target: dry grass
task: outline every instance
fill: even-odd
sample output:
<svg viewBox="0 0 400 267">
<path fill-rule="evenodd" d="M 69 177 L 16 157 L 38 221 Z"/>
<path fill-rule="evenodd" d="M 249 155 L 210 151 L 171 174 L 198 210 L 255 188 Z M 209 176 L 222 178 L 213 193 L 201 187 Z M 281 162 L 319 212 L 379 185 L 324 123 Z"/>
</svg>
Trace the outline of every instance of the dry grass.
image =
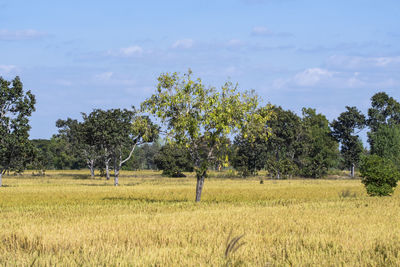
<svg viewBox="0 0 400 267">
<path fill-rule="evenodd" d="M 47 177 L 4 177 L 4 183 L 8 186 L 0 189 L 0 265 L 46 265 L 73 266 L 80 265 L 165 266 L 277 266 L 400 266 L 400 198 L 398 190 L 393 197 L 375 198 L 367 197 L 359 180 L 267 180 L 261 185 L 257 179 L 210 179 L 206 181 L 201 204 L 194 203 L 195 178 L 162 178 L 156 172 L 123 173 L 120 187 L 114 187 L 103 179 L 86 179 L 86 172 L 47 172 Z M 239 241 L 245 243 L 226 257 L 228 239 L 244 235 Z"/>
</svg>

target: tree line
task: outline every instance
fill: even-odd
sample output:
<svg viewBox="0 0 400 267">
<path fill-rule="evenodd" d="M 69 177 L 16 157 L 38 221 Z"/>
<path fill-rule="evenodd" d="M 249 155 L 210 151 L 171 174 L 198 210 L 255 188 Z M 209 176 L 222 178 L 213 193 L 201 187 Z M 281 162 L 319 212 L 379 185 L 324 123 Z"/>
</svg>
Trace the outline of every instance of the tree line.
<svg viewBox="0 0 400 267">
<path fill-rule="evenodd" d="M 296 176 L 319 178 L 327 174 L 328 170 L 334 168 L 350 170 L 350 174 L 353 178 L 358 167 L 366 174 L 362 161 L 369 155 L 373 155 L 398 169 L 400 161 L 400 103 L 382 91 L 372 96 L 367 116 L 355 107 L 349 107 L 331 122 L 322 114 L 311 108 L 303 108 L 301 116 L 293 112 L 271 104 L 261 105 L 260 99 L 254 91 L 240 92 L 236 84 L 228 82 L 219 88 L 206 87 L 199 78 L 194 79 L 190 69 L 187 74 L 167 73 L 159 76 L 156 92 L 137 108 L 125 109 L 93 110 L 90 114 L 82 113 L 81 118 L 65 118 L 57 121 L 58 132 L 49 140 L 29 140 L 29 118 L 35 109 L 35 97 L 30 91 L 24 92 L 19 77 L 9 82 L 0 77 L 1 92 L 0 97 L 0 186 L 2 175 L 9 170 L 19 172 L 27 168 L 40 170 L 53 169 L 73 169 L 88 168 L 93 178 L 95 169 L 99 169 L 108 180 L 112 171 L 117 186 L 120 169 L 152 169 L 163 170 L 164 175 L 176 177 L 183 176 L 184 171 L 194 171 L 197 177 L 196 201 L 200 201 L 204 181 L 210 169 L 234 168 L 242 177 L 254 175 L 261 170 L 267 170 L 270 176 L 278 179 Z M 369 150 L 364 147 L 358 134 L 367 127 Z"/>
</svg>

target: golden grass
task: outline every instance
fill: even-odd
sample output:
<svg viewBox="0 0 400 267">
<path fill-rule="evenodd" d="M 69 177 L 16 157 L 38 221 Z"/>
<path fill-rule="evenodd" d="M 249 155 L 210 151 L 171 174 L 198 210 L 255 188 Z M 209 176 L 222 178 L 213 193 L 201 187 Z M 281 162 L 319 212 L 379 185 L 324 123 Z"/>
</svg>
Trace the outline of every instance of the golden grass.
<svg viewBox="0 0 400 267">
<path fill-rule="evenodd" d="M 345 266 L 400 266 L 400 199 L 398 190 L 393 197 L 375 198 L 366 196 L 365 191 L 359 180 L 267 180 L 260 185 L 257 179 L 206 179 L 201 203 L 194 204 L 195 178 L 161 178 L 158 172 L 124 172 L 120 180 L 121 186 L 115 187 L 103 178 L 85 179 L 86 171 L 51 171 L 44 177 L 4 177 L 4 184 L 8 186 L 0 189 L 0 265 L 29 265 L 90 266 L 94 265 L 149 266 Z M 246 234 L 239 241 L 245 243 L 225 258 L 226 244 L 242 234 Z M 347 189 L 351 194 L 343 194 Z M 231 232 L 230 240 L 226 240 Z"/>
</svg>

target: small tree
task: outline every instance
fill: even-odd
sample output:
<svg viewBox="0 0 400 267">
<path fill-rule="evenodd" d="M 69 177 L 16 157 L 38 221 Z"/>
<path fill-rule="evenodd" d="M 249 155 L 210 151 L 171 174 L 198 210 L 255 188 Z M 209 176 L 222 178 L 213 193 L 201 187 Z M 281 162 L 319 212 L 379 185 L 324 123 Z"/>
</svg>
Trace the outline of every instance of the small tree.
<svg viewBox="0 0 400 267">
<path fill-rule="evenodd" d="M 400 173 L 398 170 L 390 160 L 382 158 L 377 155 L 371 155 L 364 158 L 360 167 L 361 176 L 363 177 L 362 182 L 365 186 L 368 194 L 371 196 L 386 196 L 392 194 L 397 184 L 397 182 L 400 178 Z"/>
<path fill-rule="evenodd" d="M 0 77 L 0 186 L 2 186 L 2 175 L 8 170 L 15 170 L 20 171 L 24 169 L 29 159 L 33 154 L 33 147 L 29 140 L 29 133 L 30 127 L 29 122 L 29 118 L 34 110 L 35 98 L 30 91 L 24 92 L 22 83 L 19 77 L 17 77 L 10 82 Z"/>
<path fill-rule="evenodd" d="M 237 86 L 227 82 L 218 92 L 215 88 L 206 88 L 200 79 L 195 80 L 191 79 L 191 70 L 188 74 L 181 77 L 176 73 L 172 74 L 162 74 L 158 79 L 157 92 L 142 104 L 142 108 L 157 116 L 166 127 L 167 140 L 175 142 L 188 148 L 196 173 L 197 180 L 196 189 L 196 202 L 200 201 L 203 187 L 207 172 L 213 161 L 220 155 L 219 150 L 228 136 L 240 130 L 245 138 L 255 138 L 255 134 L 267 137 L 266 121 L 271 113 L 270 107 L 263 108 L 257 113 L 258 97 L 253 94 L 245 94 L 237 92 Z"/>
<path fill-rule="evenodd" d="M 155 156 L 154 160 L 158 168 L 163 171 L 163 175 L 174 177 L 185 177 L 182 171 L 189 171 L 189 172 L 193 171 L 193 164 L 190 159 L 190 155 L 188 149 L 180 147 L 175 144 L 165 144 L 161 149 Z"/>
</svg>

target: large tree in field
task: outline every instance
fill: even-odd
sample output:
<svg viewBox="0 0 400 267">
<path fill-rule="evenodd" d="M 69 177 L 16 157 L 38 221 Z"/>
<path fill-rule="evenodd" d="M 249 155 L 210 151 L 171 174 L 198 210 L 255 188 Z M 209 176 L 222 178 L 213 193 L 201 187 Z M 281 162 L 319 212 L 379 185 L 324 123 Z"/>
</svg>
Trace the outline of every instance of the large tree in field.
<svg viewBox="0 0 400 267">
<path fill-rule="evenodd" d="M 29 118 L 34 110 L 35 98 L 30 91 L 24 92 L 22 83 L 19 77 L 17 77 L 10 82 L 0 77 L 0 187 L 2 184 L 2 175 L 8 170 L 22 170 L 25 166 L 33 150 L 33 147 L 29 140 L 29 133 L 30 127 L 29 122 Z"/>
<path fill-rule="evenodd" d="M 350 168 L 351 171 L 350 176 L 354 178 L 354 172 L 355 166 L 359 163 L 361 155 L 363 151 L 363 146 L 361 141 L 358 135 L 358 131 L 362 130 L 366 124 L 366 119 L 364 115 L 355 107 L 350 107 L 346 106 L 347 111 L 340 114 L 338 118 L 331 123 L 331 127 L 334 129 L 332 133 L 336 140 L 341 143 L 341 153 L 343 157 L 346 167 Z"/>
<path fill-rule="evenodd" d="M 255 135 L 268 137 L 265 121 L 269 118 L 272 110 L 268 107 L 257 110 L 258 97 L 252 94 L 240 93 L 232 83 L 226 83 L 220 90 L 205 87 L 200 79 L 193 80 L 190 69 L 187 75 L 180 76 L 176 73 L 172 74 L 163 74 L 159 76 L 158 81 L 157 92 L 142 104 L 142 108 L 157 116 L 165 126 L 167 140 L 187 147 L 194 165 L 197 179 L 196 192 L 196 202 L 200 201 L 205 178 L 206 178 L 208 169 L 221 153 L 218 153 L 228 136 L 234 134 L 240 130 L 245 138 L 255 138 Z"/>
<path fill-rule="evenodd" d="M 85 121 L 89 121 L 93 128 L 94 134 L 94 141 L 99 152 L 103 153 L 103 157 L 105 162 L 108 176 L 108 165 L 109 163 L 113 164 L 114 174 L 114 184 L 116 187 L 119 183 L 119 173 L 122 166 L 125 163 L 131 158 L 134 151 L 137 146 L 146 143 L 155 141 L 158 136 L 158 126 L 152 123 L 148 117 L 139 115 L 135 110 L 119 109 L 102 110 L 96 109 L 88 115 L 84 115 Z"/>
</svg>

